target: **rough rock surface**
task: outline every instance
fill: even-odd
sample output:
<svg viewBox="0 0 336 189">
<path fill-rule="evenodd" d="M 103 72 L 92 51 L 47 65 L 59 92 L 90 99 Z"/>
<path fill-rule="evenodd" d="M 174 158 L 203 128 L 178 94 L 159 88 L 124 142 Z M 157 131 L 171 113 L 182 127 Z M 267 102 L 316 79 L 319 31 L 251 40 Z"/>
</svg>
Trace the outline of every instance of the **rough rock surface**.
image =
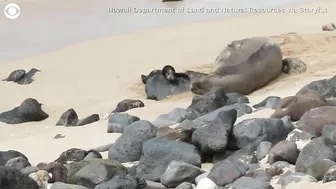
<svg viewBox="0 0 336 189">
<path fill-rule="evenodd" d="M 200 168 L 181 161 L 177 161 L 173 160 L 169 164 L 164 174 L 161 176 L 160 181 L 162 184 L 170 188 L 175 187 L 176 187 L 186 181 L 186 182 L 195 183 L 195 178 L 201 174 L 205 172 L 204 171 L 200 169 Z"/>
<path fill-rule="evenodd" d="M 182 161 L 198 167 L 202 166 L 201 165 L 201 159 L 200 155 L 194 146 L 183 142 L 169 140 L 165 139 L 154 138 L 145 142 L 142 149 L 142 154 L 139 163 L 137 167 L 137 172 L 136 172 L 138 176 L 148 180 L 156 182 L 160 181 L 160 177 L 166 170 L 169 164 L 173 160 Z"/>
<path fill-rule="evenodd" d="M 323 137 L 319 137 L 312 140 L 309 144 L 304 147 L 299 155 L 297 160 L 296 163 L 296 167 L 295 171 L 299 172 L 308 173 L 309 168 L 312 164 L 318 160 L 328 159 L 334 161 L 336 161 L 336 150 L 333 144 L 327 138 Z"/>
<path fill-rule="evenodd" d="M 157 129 L 155 126 L 148 121 L 144 120 L 140 120 L 131 124 L 124 128 L 124 132 L 115 142 L 111 147 L 109 150 L 108 155 L 109 159 L 116 160 L 122 163 L 126 162 L 137 161 L 139 160 L 142 153 L 142 149 L 143 143 L 152 138 L 156 137 Z"/>
</svg>

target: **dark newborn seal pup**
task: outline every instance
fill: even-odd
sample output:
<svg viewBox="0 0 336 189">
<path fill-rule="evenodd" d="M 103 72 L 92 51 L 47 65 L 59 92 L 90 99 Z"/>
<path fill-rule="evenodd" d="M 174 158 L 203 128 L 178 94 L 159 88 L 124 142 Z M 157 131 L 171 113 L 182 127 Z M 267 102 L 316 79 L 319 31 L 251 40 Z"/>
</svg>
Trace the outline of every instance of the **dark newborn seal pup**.
<svg viewBox="0 0 336 189">
<path fill-rule="evenodd" d="M 188 82 L 190 79 L 188 75 L 184 73 L 176 73 L 175 69 L 170 65 L 165 65 L 167 66 L 164 66 L 162 70 L 162 74 L 165 78 L 168 81 L 172 84 L 179 84 L 177 83 L 181 80 L 185 80 L 183 81 Z"/>
<path fill-rule="evenodd" d="M 187 71 L 183 73 L 179 73 L 175 71 L 174 67 L 170 65 L 165 65 L 161 71 L 155 70 L 153 71 L 147 76 L 142 75 L 142 80 L 145 84 L 145 90 L 147 98 L 148 99 L 156 100 L 160 100 L 165 98 L 170 95 L 178 94 L 189 91 L 191 82 L 197 80 L 201 77 L 204 77 L 205 74 L 192 71 Z"/>
<path fill-rule="evenodd" d="M 143 102 L 140 100 L 126 99 L 122 101 L 117 104 L 116 109 L 111 113 L 116 113 L 125 112 L 129 110 L 134 108 L 143 107 L 145 106 Z"/>
<path fill-rule="evenodd" d="M 11 110 L 4 112 L 0 114 L 0 121 L 9 124 L 18 124 L 28 122 L 37 121 L 41 121 L 49 117 L 49 115 L 43 111 L 41 107 L 43 105 L 36 100 L 36 99 L 29 98 L 25 100 L 24 100 L 19 107 L 16 107 Z"/>
<path fill-rule="evenodd" d="M 166 80 L 173 84 L 178 82 L 178 79 L 181 78 L 189 81 L 189 75 L 198 72 L 187 71 L 189 73 L 189 74 L 184 73 L 176 73 L 176 72 L 173 66 L 169 65 L 167 65 L 163 67 L 162 70 L 155 70 L 151 71 L 149 75 L 146 75 L 148 76 L 142 74 L 141 77 L 142 82 L 145 84 L 149 78 L 153 77 L 156 75 L 160 75 L 162 74 Z"/>
<path fill-rule="evenodd" d="M 29 84 L 33 82 L 33 76 L 34 76 L 36 72 L 40 72 L 41 71 L 35 68 L 32 68 L 27 74 L 26 71 L 22 69 L 16 70 L 11 73 L 7 78 L 2 80 L 3 81 L 10 81 L 15 82 L 22 85 L 27 84 Z"/>
<path fill-rule="evenodd" d="M 223 88 L 226 93 L 236 92 L 245 95 L 247 95 L 266 85 L 281 74 L 282 70 L 282 52 L 279 46 L 271 39 L 267 37 L 254 37 L 231 42 L 216 59 L 216 64 L 217 66 L 213 74 L 206 77 L 201 81 L 194 82 L 191 87 L 191 91 L 195 94 L 201 95 L 209 92 L 212 87 L 216 87 Z"/>
</svg>

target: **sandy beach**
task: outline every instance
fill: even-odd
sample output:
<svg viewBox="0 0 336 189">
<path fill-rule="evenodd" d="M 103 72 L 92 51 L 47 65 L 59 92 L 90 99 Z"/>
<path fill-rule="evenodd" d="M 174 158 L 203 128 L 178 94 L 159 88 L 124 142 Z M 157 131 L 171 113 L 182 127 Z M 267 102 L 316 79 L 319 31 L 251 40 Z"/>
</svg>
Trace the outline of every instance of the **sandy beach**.
<svg viewBox="0 0 336 189">
<path fill-rule="evenodd" d="M 206 72 L 211 72 L 216 57 L 228 43 L 234 40 L 255 36 L 270 36 L 281 45 L 284 56 L 297 57 L 304 61 L 308 67 L 307 72 L 297 75 L 281 76 L 270 84 L 248 96 L 252 104 L 258 102 L 268 96 L 275 95 L 282 97 L 295 94 L 300 88 L 314 80 L 335 76 L 336 68 L 334 64 L 336 60 L 336 32 L 321 32 L 321 26 L 331 21 L 335 22 L 336 14 L 336 2 L 331 0 L 323 0 L 294 7 L 298 10 L 302 8 L 322 8 L 327 7 L 327 13 L 296 13 L 268 14 L 249 14 L 245 16 L 178 25 L 174 26 L 148 29 L 111 36 L 71 45 L 59 50 L 0 64 L 0 76 L 5 79 L 11 71 L 19 68 L 28 69 L 34 67 L 43 71 L 35 75 L 35 80 L 32 84 L 23 86 L 8 82 L 0 82 L 1 95 L 0 112 L 9 110 L 17 106 L 25 99 L 30 97 L 36 99 L 43 104 L 43 110 L 48 113 L 50 117 L 44 121 L 15 125 L 0 124 L 0 142 L 1 150 L 13 149 L 24 153 L 33 165 L 45 161 L 54 161 L 63 151 L 74 147 L 87 149 L 114 142 L 120 134 L 106 134 L 107 120 L 101 120 L 95 123 L 81 127 L 56 127 L 55 124 L 63 112 L 70 108 L 74 108 L 81 118 L 93 113 L 103 115 L 113 110 L 118 102 L 127 98 L 142 100 L 145 104 L 144 108 L 133 109 L 127 112 L 146 120 L 153 121 L 156 117 L 177 107 L 186 108 L 190 103 L 193 95 L 189 93 L 178 95 L 158 102 L 145 99 L 144 87 L 140 79 L 140 74 L 148 74 L 151 70 L 161 68 L 165 65 L 169 64 L 175 67 L 177 71 L 192 70 Z M 269 117 L 272 111 L 264 110 L 241 117 L 237 122 L 244 119 L 254 117 Z M 52 138 L 57 134 L 62 134 L 66 137 L 56 140 Z"/>
</svg>

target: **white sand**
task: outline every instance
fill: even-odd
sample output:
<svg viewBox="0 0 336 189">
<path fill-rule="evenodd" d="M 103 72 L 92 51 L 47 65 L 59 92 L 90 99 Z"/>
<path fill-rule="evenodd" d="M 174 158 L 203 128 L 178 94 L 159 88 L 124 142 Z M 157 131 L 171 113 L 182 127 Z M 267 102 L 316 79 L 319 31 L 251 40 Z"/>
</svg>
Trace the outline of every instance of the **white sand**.
<svg viewBox="0 0 336 189">
<path fill-rule="evenodd" d="M 336 59 L 336 32 L 321 32 L 321 25 L 331 21 L 336 18 L 336 1 L 326 0 L 297 7 L 328 7 L 328 14 L 269 14 L 251 15 L 229 19 L 187 24 L 166 28 L 155 28 L 96 40 L 78 44 L 53 52 L 34 57 L 0 65 L 0 76 L 5 79 L 12 70 L 19 68 L 27 69 L 35 67 L 43 71 L 35 75 L 35 82 L 26 86 L 22 86 L 12 83 L 0 82 L 1 93 L 0 112 L 6 111 L 18 105 L 25 99 L 29 97 L 35 98 L 44 104 L 43 108 L 51 117 L 41 122 L 16 125 L 8 125 L 0 123 L 0 150 L 16 149 L 27 155 L 33 164 L 45 161 L 55 160 L 61 153 L 67 149 L 75 147 L 86 149 L 113 142 L 119 134 L 106 134 L 107 121 L 103 120 L 90 125 L 74 128 L 56 127 L 54 126 L 61 114 L 69 108 L 74 108 L 81 118 L 93 113 L 103 114 L 114 109 L 117 103 L 126 98 L 142 99 L 147 107 L 132 110 L 127 112 L 151 121 L 161 114 L 166 113 L 176 107 L 187 107 L 191 101 L 192 94 L 184 94 L 158 102 L 144 100 L 144 88 L 139 78 L 142 73 L 148 74 L 152 69 L 160 68 L 167 64 L 171 64 L 179 71 L 189 69 L 203 71 L 208 71 L 219 52 L 232 40 L 258 35 L 274 36 L 289 32 L 298 32 L 298 35 L 290 34 L 275 38 L 279 42 L 286 41 L 282 46 L 284 54 L 300 58 L 308 64 L 308 71 L 303 74 L 288 77 L 282 76 L 271 84 L 249 96 L 252 102 L 256 102 L 270 95 L 287 96 L 293 94 L 310 81 L 335 75 L 336 67 L 334 63 Z M 268 117 L 271 112 L 266 110 L 244 117 Z M 66 138 L 54 140 L 53 137 L 59 133 L 64 134 Z"/>
</svg>

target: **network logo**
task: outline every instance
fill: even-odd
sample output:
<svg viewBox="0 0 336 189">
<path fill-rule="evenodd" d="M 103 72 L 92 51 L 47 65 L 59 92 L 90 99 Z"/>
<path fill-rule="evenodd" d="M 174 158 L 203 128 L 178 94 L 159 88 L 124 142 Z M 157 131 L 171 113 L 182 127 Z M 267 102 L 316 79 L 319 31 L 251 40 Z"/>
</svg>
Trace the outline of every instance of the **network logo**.
<svg viewBox="0 0 336 189">
<path fill-rule="evenodd" d="M 11 4 L 7 4 L 6 8 L 5 6 L 4 12 L 5 16 L 9 19 L 15 19 L 19 17 L 20 13 L 20 9 L 18 5 L 14 3 L 9 3 Z"/>
</svg>

